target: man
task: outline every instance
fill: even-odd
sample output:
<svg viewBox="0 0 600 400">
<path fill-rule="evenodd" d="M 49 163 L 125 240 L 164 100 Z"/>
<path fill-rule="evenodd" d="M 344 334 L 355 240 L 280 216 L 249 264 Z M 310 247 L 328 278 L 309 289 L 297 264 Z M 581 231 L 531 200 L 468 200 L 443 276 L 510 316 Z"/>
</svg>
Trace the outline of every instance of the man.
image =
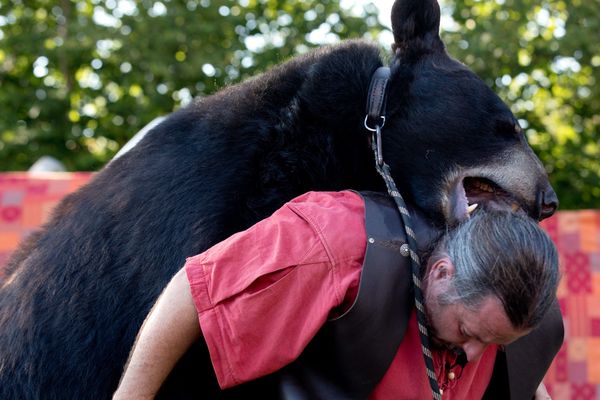
<svg viewBox="0 0 600 400">
<path fill-rule="evenodd" d="M 291 201 L 267 219 L 188 260 L 163 293 L 141 329 L 115 399 L 153 398 L 177 361 L 201 334 L 207 345 L 220 388 L 243 387 L 248 382 L 267 382 L 248 390 L 256 395 L 257 387 L 284 398 L 341 398 L 418 399 L 431 397 L 422 357 L 410 286 L 412 282 L 403 265 L 387 267 L 407 253 L 395 237 L 390 240 L 384 230 L 397 223 L 394 209 L 378 196 L 362 198 L 354 192 L 310 193 Z M 432 250 L 423 275 L 426 312 L 434 346 L 433 356 L 438 383 L 448 399 L 482 398 L 495 384 L 503 347 L 531 332 L 541 321 L 554 300 L 559 277 L 556 250 L 547 235 L 530 219 L 512 214 L 480 211 L 461 225 L 445 234 Z M 417 236 L 421 250 L 429 251 L 435 235 L 419 219 Z M 389 252 L 389 259 L 377 252 L 379 248 Z M 397 233 L 401 226 L 388 229 Z"/>
</svg>

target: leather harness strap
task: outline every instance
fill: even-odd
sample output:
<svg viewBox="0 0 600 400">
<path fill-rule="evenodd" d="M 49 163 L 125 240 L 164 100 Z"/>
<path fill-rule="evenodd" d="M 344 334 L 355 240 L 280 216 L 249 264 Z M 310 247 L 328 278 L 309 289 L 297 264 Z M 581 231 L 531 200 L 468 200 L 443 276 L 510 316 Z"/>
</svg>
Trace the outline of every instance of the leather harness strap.
<svg viewBox="0 0 600 400">
<path fill-rule="evenodd" d="M 369 122 L 373 123 L 373 122 L 377 123 L 380 118 L 385 118 L 385 112 L 381 113 L 386 110 L 387 88 L 389 80 L 390 71 L 388 67 L 381 67 L 376 70 L 371 79 L 367 101 L 367 115 Z"/>
<path fill-rule="evenodd" d="M 389 194 L 395 201 L 403 223 L 410 250 L 411 265 L 417 318 L 422 350 L 433 399 L 442 400 L 442 393 L 438 385 L 429 344 L 429 336 L 426 319 L 421 281 L 420 262 L 417 252 L 417 246 L 415 234 L 411 227 L 411 217 L 404 201 L 393 180 L 389 166 L 383 161 L 381 130 L 385 122 L 387 89 L 391 70 L 387 67 L 380 67 L 374 73 L 371 80 L 367 103 L 367 113 L 364 124 L 366 129 L 372 132 L 371 144 L 375 155 L 377 170 L 384 180 Z M 369 123 L 375 123 L 374 127 Z"/>
</svg>

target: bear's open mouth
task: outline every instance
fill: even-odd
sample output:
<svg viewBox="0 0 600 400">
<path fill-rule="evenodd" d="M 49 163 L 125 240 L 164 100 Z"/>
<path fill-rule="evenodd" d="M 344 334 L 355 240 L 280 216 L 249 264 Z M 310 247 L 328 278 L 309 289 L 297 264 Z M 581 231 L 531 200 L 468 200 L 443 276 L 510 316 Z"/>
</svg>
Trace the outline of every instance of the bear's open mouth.
<svg viewBox="0 0 600 400">
<path fill-rule="evenodd" d="M 483 177 L 473 177 L 469 176 L 462 179 L 460 184 L 456 186 L 454 196 L 455 197 L 453 211 L 454 216 L 460 220 L 467 218 L 476 208 L 487 208 L 507 210 L 511 210 L 514 212 L 520 212 L 524 211 L 518 201 L 514 198 L 512 194 L 491 180 Z"/>
<path fill-rule="evenodd" d="M 469 204 L 484 202 L 501 202 L 505 204 L 510 204 L 511 208 L 515 211 L 521 206 L 515 201 L 510 193 L 502 188 L 491 180 L 479 177 L 466 177 L 463 181 L 463 185 Z"/>
</svg>

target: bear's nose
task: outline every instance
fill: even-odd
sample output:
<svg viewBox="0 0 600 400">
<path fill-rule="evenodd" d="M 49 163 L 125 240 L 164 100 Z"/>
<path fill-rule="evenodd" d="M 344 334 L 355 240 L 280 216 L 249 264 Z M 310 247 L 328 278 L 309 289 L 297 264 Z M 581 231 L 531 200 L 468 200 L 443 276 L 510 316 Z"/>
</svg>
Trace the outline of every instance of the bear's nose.
<svg viewBox="0 0 600 400">
<path fill-rule="evenodd" d="M 559 202 L 556 194 L 554 190 L 550 187 L 541 193 L 539 205 L 540 215 L 539 219 L 540 221 L 553 215 L 558 207 Z"/>
</svg>

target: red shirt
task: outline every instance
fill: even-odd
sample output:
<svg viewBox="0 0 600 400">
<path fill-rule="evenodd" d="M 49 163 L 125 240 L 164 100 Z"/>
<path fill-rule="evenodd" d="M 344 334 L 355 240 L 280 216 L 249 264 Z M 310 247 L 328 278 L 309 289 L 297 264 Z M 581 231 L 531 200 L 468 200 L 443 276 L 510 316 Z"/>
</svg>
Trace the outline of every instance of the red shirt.
<svg viewBox="0 0 600 400">
<path fill-rule="evenodd" d="M 357 291 L 366 245 L 363 200 L 354 192 L 310 192 L 289 202 L 270 217 L 216 245 L 203 253 L 188 259 L 185 266 L 201 327 L 220 386 L 228 388 L 277 371 L 297 358 L 326 321 L 351 305 Z M 414 311 L 405 336 L 389 369 L 370 397 L 374 399 L 416 399 L 431 398 L 419 341 Z M 434 354 L 439 381 L 445 386 L 444 399 L 481 399 L 490 379 L 497 347 L 491 345 L 477 362 L 469 362 L 457 379 L 450 381 L 441 377 L 447 376 L 442 359 L 450 356 L 444 352 Z"/>
</svg>

